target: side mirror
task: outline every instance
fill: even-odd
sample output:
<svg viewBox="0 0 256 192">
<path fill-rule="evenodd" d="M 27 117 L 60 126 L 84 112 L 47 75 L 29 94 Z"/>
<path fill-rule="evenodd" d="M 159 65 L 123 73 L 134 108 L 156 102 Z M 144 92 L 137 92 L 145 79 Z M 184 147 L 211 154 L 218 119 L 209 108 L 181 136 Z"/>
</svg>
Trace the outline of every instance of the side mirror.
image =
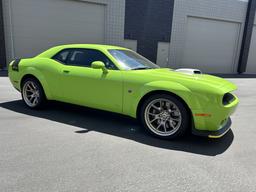
<svg viewBox="0 0 256 192">
<path fill-rule="evenodd" d="M 100 61 L 94 61 L 91 65 L 92 68 L 95 69 L 102 69 L 104 73 L 107 73 L 108 71 L 106 68 L 104 63 Z"/>
</svg>

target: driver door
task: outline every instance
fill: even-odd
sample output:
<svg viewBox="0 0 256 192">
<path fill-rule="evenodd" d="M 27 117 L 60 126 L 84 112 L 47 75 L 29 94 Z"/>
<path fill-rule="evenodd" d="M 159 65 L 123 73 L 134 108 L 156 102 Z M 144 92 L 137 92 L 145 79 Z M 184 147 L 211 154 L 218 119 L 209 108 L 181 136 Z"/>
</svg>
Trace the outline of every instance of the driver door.
<svg viewBox="0 0 256 192">
<path fill-rule="evenodd" d="M 120 113 L 122 112 L 122 89 L 123 91 L 122 73 L 106 55 L 98 50 L 90 49 L 70 49 L 68 58 L 62 66 L 60 78 L 62 86 L 62 97 L 61 99 L 65 102 L 86 106 L 94 108 L 106 110 L 115 112 Z M 95 61 L 102 61 L 105 65 L 108 70 L 108 73 L 103 73 L 102 69 L 95 69 L 91 68 L 91 63 Z"/>
</svg>

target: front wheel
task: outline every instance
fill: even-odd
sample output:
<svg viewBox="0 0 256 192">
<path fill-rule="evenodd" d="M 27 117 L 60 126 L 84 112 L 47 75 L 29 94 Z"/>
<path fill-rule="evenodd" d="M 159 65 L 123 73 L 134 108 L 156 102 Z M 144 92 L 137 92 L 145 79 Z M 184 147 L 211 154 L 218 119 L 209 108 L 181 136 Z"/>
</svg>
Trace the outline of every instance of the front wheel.
<svg viewBox="0 0 256 192">
<path fill-rule="evenodd" d="M 30 108 L 37 109 L 42 107 L 46 100 L 44 92 L 42 87 L 38 80 L 37 80 L 34 78 L 26 78 L 22 83 L 22 90 L 21 92 L 24 103 Z"/>
<path fill-rule="evenodd" d="M 189 115 L 188 111 L 185 106 L 180 100 L 175 97 L 171 95 L 165 94 L 158 94 L 151 96 L 145 100 L 140 111 L 140 118 L 141 122 L 146 129 L 150 133 L 157 137 L 164 139 L 173 139 L 182 136 L 186 131 L 189 125 Z"/>
</svg>

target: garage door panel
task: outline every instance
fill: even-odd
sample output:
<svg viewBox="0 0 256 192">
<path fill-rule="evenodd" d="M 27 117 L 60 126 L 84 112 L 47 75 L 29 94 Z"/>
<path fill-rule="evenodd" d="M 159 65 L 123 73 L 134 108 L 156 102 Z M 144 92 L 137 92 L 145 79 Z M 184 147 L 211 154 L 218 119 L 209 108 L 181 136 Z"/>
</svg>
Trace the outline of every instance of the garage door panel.
<svg viewBox="0 0 256 192">
<path fill-rule="evenodd" d="M 253 31 L 251 41 L 250 49 L 248 59 L 247 68 L 246 72 L 250 74 L 256 74 L 256 24 L 253 28 Z"/>
<path fill-rule="evenodd" d="M 13 38 L 16 57 L 27 57 L 35 55 L 48 48 L 54 45 L 72 43 L 104 43 L 105 25 L 105 5 L 79 1 L 61 0 L 19 0 L 12 4 L 12 22 Z"/>
<path fill-rule="evenodd" d="M 233 71 L 233 67 L 236 53 L 240 27 L 239 23 L 230 22 L 208 19 L 192 17 L 188 17 L 187 23 L 186 40 L 183 55 L 182 65 L 188 67 L 199 68 L 205 72 L 216 73 L 230 73 Z"/>
</svg>

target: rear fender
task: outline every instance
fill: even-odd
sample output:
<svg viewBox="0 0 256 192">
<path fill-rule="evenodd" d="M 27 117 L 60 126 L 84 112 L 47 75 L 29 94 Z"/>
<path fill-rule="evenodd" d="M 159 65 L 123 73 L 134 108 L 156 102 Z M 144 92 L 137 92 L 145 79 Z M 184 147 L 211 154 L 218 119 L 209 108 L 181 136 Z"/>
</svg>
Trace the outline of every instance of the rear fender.
<svg viewBox="0 0 256 192">
<path fill-rule="evenodd" d="M 32 75 L 36 77 L 39 81 L 41 84 L 43 88 L 47 99 L 51 100 L 52 98 L 51 92 L 50 91 L 49 86 L 45 78 L 44 77 L 44 76 L 40 71 L 33 67 L 27 67 L 26 69 L 22 71 L 20 82 L 20 90 L 21 88 L 21 79 L 26 75 Z"/>
</svg>

